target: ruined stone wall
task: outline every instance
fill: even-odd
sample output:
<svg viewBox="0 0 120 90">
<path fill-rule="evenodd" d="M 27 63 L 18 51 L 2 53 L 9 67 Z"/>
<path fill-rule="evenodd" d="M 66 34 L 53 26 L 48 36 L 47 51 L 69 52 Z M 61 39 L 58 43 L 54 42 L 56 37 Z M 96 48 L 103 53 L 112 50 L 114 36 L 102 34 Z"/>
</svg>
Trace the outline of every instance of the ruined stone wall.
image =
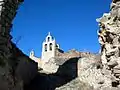
<svg viewBox="0 0 120 90">
<path fill-rule="evenodd" d="M 120 0 L 113 0 L 111 4 L 110 11 L 109 13 L 104 13 L 104 15 L 100 18 L 96 20 L 99 22 L 100 30 L 98 31 L 99 41 L 99 42 L 101 46 L 101 59 L 103 67 L 102 72 L 105 75 L 109 78 L 111 78 L 110 81 L 109 85 L 113 87 L 119 87 L 120 85 Z"/>
<path fill-rule="evenodd" d="M 21 0 L 22 1 L 18 0 L 0 0 L 0 8 L 1 6 L 0 11 L 0 52 L 1 58 L 3 57 L 1 56 L 8 58 L 9 58 L 10 52 L 11 54 L 10 49 L 12 49 L 11 40 L 12 38 L 10 34 L 10 31 L 12 27 L 12 22 L 16 14 L 16 9 L 17 11 L 19 4 L 23 1 Z M 3 61 L 4 62 L 6 61 L 2 59 Z M 9 57 L 6 57 L 7 56 Z"/>
<path fill-rule="evenodd" d="M 17 12 L 17 10 L 19 6 L 23 1 L 24 0 L 0 0 L 0 90 L 23 90 L 24 85 L 30 83 L 30 79 L 31 81 L 35 76 L 37 72 L 37 64 L 30 59 L 17 48 L 16 45 L 11 42 L 12 36 L 11 37 L 10 33 L 12 26 L 12 22 Z"/>
<path fill-rule="evenodd" d="M 62 53 L 58 51 L 56 51 L 56 58 L 67 58 L 68 59 L 78 57 L 89 57 L 95 55 L 96 55 L 96 54 L 88 52 L 80 52 L 74 49 L 72 49 L 66 52 Z M 98 55 L 99 57 L 99 54 Z"/>
</svg>

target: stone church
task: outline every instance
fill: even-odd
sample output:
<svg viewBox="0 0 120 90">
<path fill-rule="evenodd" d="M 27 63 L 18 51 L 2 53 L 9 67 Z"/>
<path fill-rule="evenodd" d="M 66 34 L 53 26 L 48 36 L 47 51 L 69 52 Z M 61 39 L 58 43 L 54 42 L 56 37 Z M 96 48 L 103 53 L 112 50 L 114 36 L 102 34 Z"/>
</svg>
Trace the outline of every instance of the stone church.
<svg viewBox="0 0 120 90">
<path fill-rule="evenodd" d="M 59 44 L 57 44 L 55 39 L 51 34 L 50 32 L 49 32 L 42 44 L 42 54 L 40 58 L 36 57 L 34 52 L 33 49 L 30 53 L 30 56 L 29 57 L 33 60 L 38 63 L 38 67 L 40 67 L 44 65 L 44 63 L 48 62 L 50 58 L 53 58 L 59 55 L 59 53 L 64 53 L 64 51 L 60 49 L 60 48 Z"/>
</svg>

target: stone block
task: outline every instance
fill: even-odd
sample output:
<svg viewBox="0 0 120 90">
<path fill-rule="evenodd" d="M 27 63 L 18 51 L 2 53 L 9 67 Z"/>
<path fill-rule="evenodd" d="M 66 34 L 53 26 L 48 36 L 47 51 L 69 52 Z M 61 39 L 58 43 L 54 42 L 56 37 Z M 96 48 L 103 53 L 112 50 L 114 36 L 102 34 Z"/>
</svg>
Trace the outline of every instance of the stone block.
<svg viewBox="0 0 120 90">
<path fill-rule="evenodd" d="M 120 70 L 114 69 L 113 72 L 114 73 L 116 74 L 120 74 Z"/>
<path fill-rule="evenodd" d="M 119 66 L 115 66 L 114 69 L 120 70 L 120 66 L 118 65 Z"/>
<path fill-rule="evenodd" d="M 119 64 L 115 61 L 110 61 L 109 63 L 108 61 L 108 66 L 112 68 L 116 66 L 117 65 Z"/>
</svg>

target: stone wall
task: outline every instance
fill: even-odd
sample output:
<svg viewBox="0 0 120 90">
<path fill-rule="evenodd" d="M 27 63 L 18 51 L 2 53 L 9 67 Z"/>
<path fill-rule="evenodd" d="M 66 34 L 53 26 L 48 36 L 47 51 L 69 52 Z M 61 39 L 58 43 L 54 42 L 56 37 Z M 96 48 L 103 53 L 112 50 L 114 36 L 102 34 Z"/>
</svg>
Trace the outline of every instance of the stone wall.
<svg viewBox="0 0 120 90">
<path fill-rule="evenodd" d="M 56 58 L 67 58 L 68 59 L 76 57 L 86 57 L 90 56 L 95 55 L 95 54 L 88 52 L 80 52 L 74 49 L 72 49 L 66 52 L 62 53 L 58 51 L 56 51 Z"/>
<path fill-rule="evenodd" d="M 99 22 L 100 30 L 98 31 L 99 41 L 99 42 L 101 46 L 101 59 L 103 67 L 102 72 L 105 75 L 110 78 L 111 78 L 110 81 L 109 86 L 114 87 L 120 87 L 120 70 L 119 72 L 120 68 L 120 0 L 113 0 L 111 4 L 110 11 L 109 13 L 104 13 L 102 17 L 96 20 Z M 109 74 L 105 73 L 108 72 L 109 72 Z"/>
<path fill-rule="evenodd" d="M 11 37 L 10 33 L 12 26 L 12 22 L 17 12 L 16 12 L 19 6 L 23 1 L 24 0 L 0 0 L 0 90 L 23 90 L 24 85 L 28 84 L 36 75 L 37 71 L 37 64 L 30 59 L 24 54 L 11 42 L 12 36 Z"/>
</svg>

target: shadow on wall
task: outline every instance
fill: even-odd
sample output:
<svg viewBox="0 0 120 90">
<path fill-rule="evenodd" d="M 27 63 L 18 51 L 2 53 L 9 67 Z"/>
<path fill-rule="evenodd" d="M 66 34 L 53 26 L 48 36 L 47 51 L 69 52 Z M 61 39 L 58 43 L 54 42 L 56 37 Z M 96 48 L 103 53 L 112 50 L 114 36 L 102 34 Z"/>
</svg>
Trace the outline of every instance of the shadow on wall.
<svg viewBox="0 0 120 90">
<path fill-rule="evenodd" d="M 25 90 L 55 90 L 56 87 L 58 87 L 62 86 L 67 83 L 76 78 L 77 76 L 77 63 L 79 58 L 72 58 L 68 60 L 64 63 L 64 64 L 60 66 L 57 72 L 53 74 L 44 74 L 38 73 L 38 75 L 33 79 L 35 80 L 32 80 L 30 84 L 25 86 L 24 89 Z"/>
</svg>

